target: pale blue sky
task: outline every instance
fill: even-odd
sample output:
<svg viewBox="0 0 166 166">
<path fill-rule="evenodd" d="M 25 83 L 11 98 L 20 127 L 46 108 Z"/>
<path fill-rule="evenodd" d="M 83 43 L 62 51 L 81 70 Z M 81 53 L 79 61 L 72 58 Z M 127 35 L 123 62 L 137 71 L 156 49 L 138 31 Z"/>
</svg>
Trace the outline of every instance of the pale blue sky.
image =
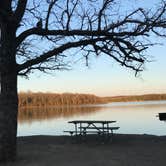
<svg viewBox="0 0 166 166">
<path fill-rule="evenodd" d="M 82 64 L 78 64 L 74 66 L 72 70 L 68 71 L 55 72 L 53 75 L 49 75 L 38 73 L 31 75 L 30 80 L 19 78 L 18 87 L 19 91 L 29 91 L 27 90 L 38 92 L 50 92 L 61 93 L 65 92 L 82 93 L 90 93 L 95 94 L 101 96 L 128 95 L 142 94 L 149 93 L 166 93 L 166 80 L 165 76 L 166 70 L 166 58 L 165 54 L 166 46 L 155 46 L 149 50 L 149 55 L 154 56 L 154 62 L 147 63 L 145 71 L 143 71 L 139 77 L 135 77 L 134 72 L 130 70 L 120 66 L 108 57 L 99 57 L 91 60 L 89 68 L 84 65 L 84 61 L 81 61 Z"/>
<path fill-rule="evenodd" d="M 148 50 L 148 55 L 153 56 L 154 61 L 146 64 L 146 68 L 139 77 L 135 77 L 134 72 L 128 69 L 119 66 L 116 62 L 111 60 L 110 58 L 105 56 L 91 59 L 89 68 L 85 66 L 85 61 L 81 61 L 74 66 L 72 70 L 68 71 L 64 71 L 58 72 L 56 71 L 54 75 L 48 75 L 40 73 L 32 74 L 28 80 L 23 78 L 18 78 L 18 87 L 19 91 L 29 91 L 27 90 L 38 92 L 43 92 L 62 93 L 66 92 L 79 93 L 90 93 L 95 94 L 101 96 L 129 95 L 143 94 L 148 93 L 166 93 L 166 80 L 165 76 L 166 70 L 166 46 L 164 45 L 162 46 L 154 46 Z M 146 6 L 148 1 L 144 1 L 140 0 L 139 2 L 146 2 Z M 162 43 L 165 41 L 161 41 Z"/>
</svg>

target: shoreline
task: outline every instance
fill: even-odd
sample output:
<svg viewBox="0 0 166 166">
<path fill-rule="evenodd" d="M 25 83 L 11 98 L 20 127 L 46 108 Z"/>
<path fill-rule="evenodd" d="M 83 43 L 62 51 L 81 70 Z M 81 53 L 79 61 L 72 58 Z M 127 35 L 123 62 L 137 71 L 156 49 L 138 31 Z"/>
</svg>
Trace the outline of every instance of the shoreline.
<svg viewBox="0 0 166 166">
<path fill-rule="evenodd" d="M 51 105 L 37 106 L 33 105 L 35 106 L 20 106 L 19 108 L 20 110 L 25 109 L 32 109 L 43 108 L 41 109 L 50 108 L 55 108 L 70 107 L 77 107 L 88 106 L 92 106 L 105 104 L 114 103 L 126 103 L 139 102 L 137 103 L 146 102 L 166 102 L 166 99 L 151 99 L 147 100 L 129 100 L 113 101 L 102 102 L 96 103 L 91 103 L 85 104 L 87 103 L 83 104 L 69 104 L 57 105 L 53 105 L 49 106 Z"/>
<path fill-rule="evenodd" d="M 110 166 L 141 166 L 165 166 L 166 158 L 165 159 L 166 149 L 166 136 L 145 135 L 131 134 L 114 134 L 113 141 L 103 144 L 97 140 L 95 135 L 89 135 L 86 140 L 86 142 L 80 143 L 73 142 L 73 139 L 69 136 L 43 136 L 45 135 L 17 137 L 18 147 L 18 157 L 16 161 L 12 163 L 9 163 L 3 166 L 39 166 L 69 166 Z"/>
</svg>

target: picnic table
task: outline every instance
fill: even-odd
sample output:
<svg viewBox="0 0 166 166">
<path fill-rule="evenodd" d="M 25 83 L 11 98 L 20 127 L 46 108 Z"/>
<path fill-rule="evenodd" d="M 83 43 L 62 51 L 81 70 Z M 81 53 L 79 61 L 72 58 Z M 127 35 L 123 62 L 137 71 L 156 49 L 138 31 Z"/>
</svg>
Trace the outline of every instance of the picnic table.
<svg viewBox="0 0 166 166">
<path fill-rule="evenodd" d="M 73 120 L 75 121 L 70 121 L 67 123 L 74 124 L 74 130 L 67 131 L 63 131 L 66 132 L 70 133 L 71 136 L 78 136 L 82 138 L 86 136 L 88 134 L 97 134 L 103 138 L 104 139 L 109 138 L 114 135 L 113 134 L 114 131 L 119 129 L 119 127 L 114 127 L 112 126 L 111 128 L 110 124 L 117 122 L 116 121 L 94 120 Z"/>
<path fill-rule="evenodd" d="M 163 113 L 159 113 L 158 118 L 159 116 L 159 120 L 164 121 L 166 121 L 166 112 L 161 112 Z"/>
</svg>

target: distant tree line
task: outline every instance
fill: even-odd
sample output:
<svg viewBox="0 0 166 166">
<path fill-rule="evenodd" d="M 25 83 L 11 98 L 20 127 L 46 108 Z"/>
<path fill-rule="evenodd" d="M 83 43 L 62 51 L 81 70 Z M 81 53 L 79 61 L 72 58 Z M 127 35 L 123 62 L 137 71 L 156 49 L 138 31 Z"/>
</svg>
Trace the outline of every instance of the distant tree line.
<svg viewBox="0 0 166 166">
<path fill-rule="evenodd" d="M 64 93 L 60 94 L 52 93 L 33 93 L 29 92 L 25 93 L 21 92 L 23 93 L 19 93 L 19 108 L 26 107 L 47 107 L 65 105 L 73 105 L 90 104 L 103 103 L 103 99 L 100 97 L 90 94 L 82 94 Z"/>
<path fill-rule="evenodd" d="M 136 101 L 148 101 L 153 100 L 151 101 L 156 100 L 166 100 L 166 94 L 145 94 L 147 95 L 142 95 L 126 96 L 121 96 L 109 97 L 105 97 L 104 96 L 103 101 L 108 102 L 121 102 Z"/>
<path fill-rule="evenodd" d="M 19 93 L 19 108 L 30 107 L 50 107 L 54 106 L 71 105 L 93 104 L 97 104 L 113 102 L 119 102 L 138 101 L 158 100 L 166 100 L 166 94 L 151 94 L 141 95 L 129 96 L 125 96 L 105 97 L 99 97 L 95 95 L 91 94 L 87 94 L 69 93 L 64 93 L 60 94 L 54 93 L 40 93 L 26 92 L 23 92 Z"/>
</svg>

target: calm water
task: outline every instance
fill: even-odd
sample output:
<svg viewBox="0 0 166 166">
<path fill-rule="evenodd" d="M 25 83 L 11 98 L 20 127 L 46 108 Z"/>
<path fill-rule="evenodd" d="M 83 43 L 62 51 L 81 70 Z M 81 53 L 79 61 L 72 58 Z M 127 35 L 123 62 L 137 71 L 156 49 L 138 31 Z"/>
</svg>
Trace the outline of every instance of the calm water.
<svg viewBox="0 0 166 166">
<path fill-rule="evenodd" d="M 73 129 L 73 125 L 66 122 L 73 120 L 115 120 L 118 122 L 113 126 L 119 126 L 120 128 L 117 133 L 140 134 L 166 135 L 166 122 L 160 121 L 156 116 L 160 112 L 166 112 L 166 101 L 148 101 L 146 102 L 123 102 L 107 104 L 97 105 L 80 106 L 66 107 L 62 107 L 46 109 L 39 110 L 35 109 L 25 110 L 21 110 L 21 113 L 19 115 L 18 132 L 17 136 L 38 135 L 64 135 L 63 131 Z"/>
</svg>

